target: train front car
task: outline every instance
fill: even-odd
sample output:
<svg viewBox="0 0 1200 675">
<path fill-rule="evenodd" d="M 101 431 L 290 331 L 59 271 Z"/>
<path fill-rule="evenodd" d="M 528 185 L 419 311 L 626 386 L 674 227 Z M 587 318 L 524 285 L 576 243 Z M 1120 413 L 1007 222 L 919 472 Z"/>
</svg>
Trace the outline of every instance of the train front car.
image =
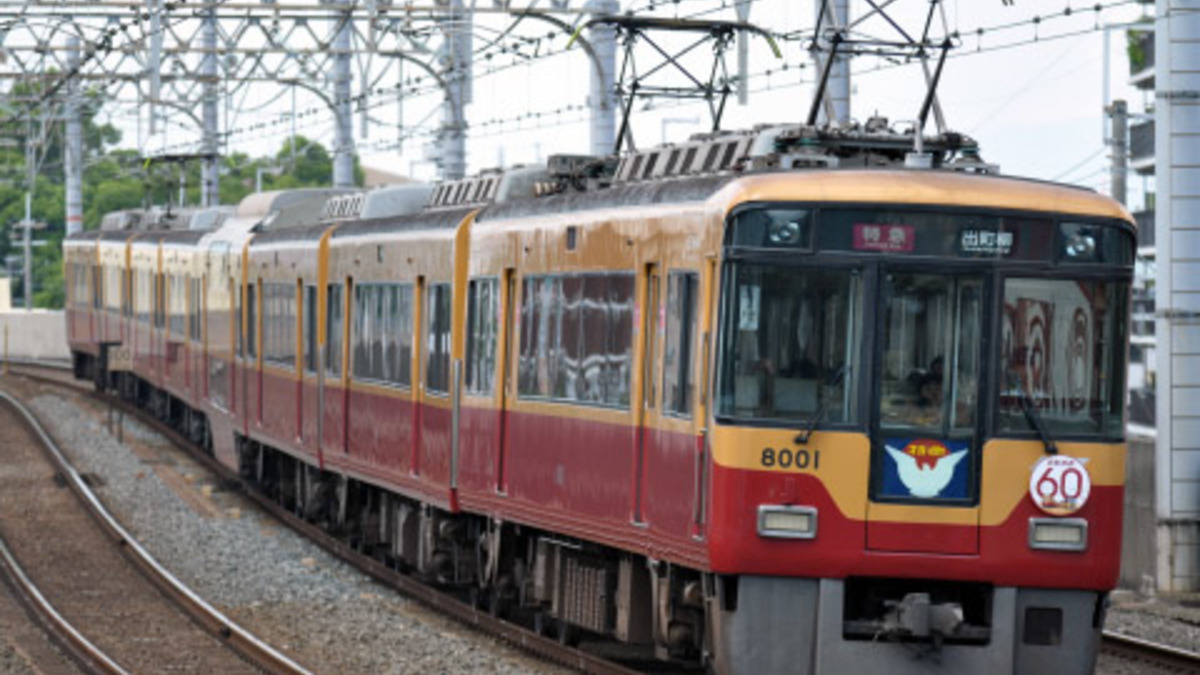
<svg viewBox="0 0 1200 675">
<path fill-rule="evenodd" d="M 1041 183 L 940 171 L 885 170 L 797 172 L 746 177 L 727 186 L 712 410 L 709 545 L 717 595 L 710 609 L 710 650 L 720 673 L 825 673 L 852 663 L 856 673 L 1091 673 L 1107 603 L 1119 566 L 1125 457 L 1123 412 L 1129 290 L 1134 246 L 1133 225 L 1120 205 L 1089 192 Z"/>
</svg>

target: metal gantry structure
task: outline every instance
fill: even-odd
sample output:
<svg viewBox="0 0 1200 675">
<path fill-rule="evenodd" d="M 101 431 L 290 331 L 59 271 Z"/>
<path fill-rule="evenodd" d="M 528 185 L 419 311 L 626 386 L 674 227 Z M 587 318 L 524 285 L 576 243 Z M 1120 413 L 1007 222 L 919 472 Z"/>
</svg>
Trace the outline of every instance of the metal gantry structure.
<svg viewBox="0 0 1200 675">
<path fill-rule="evenodd" d="M 226 148 L 228 132 L 222 130 L 221 103 L 237 96 L 253 99 L 278 88 L 299 89 L 315 96 L 324 104 L 335 128 L 333 158 L 335 187 L 353 185 L 355 113 L 361 114 L 365 133 L 373 97 L 401 98 L 414 80 L 443 94 L 436 161 L 443 179 L 459 178 L 465 173 L 465 106 L 471 101 L 472 21 L 477 14 L 499 14 L 532 26 L 547 22 L 566 39 L 588 12 L 608 13 L 619 10 L 616 0 L 593 0 L 581 10 L 569 7 L 569 0 L 553 0 L 547 8 L 516 7 L 504 1 L 485 8 L 464 6 L 463 0 L 437 0 L 429 5 L 394 4 L 386 0 L 333 0 L 318 2 L 232 2 L 165 0 L 83 2 L 52 0 L 0 1 L 0 79 L 25 84 L 26 96 L 8 96 L 9 120 L 22 116 L 21 112 L 55 103 L 66 124 L 68 231 L 76 231 L 82 222 L 80 106 L 83 88 L 101 86 L 108 101 L 131 97 L 138 105 L 138 126 L 152 136 L 162 134 L 167 113 L 186 119 L 199 139 L 187 142 L 188 149 L 202 156 L 202 204 L 219 204 L 218 159 Z M 612 31 L 595 30 L 580 38 L 592 63 L 595 144 L 611 144 L 613 100 L 598 93 L 612 90 L 615 53 Z M 225 106 L 226 128 L 232 112 Z"/>
</svg>

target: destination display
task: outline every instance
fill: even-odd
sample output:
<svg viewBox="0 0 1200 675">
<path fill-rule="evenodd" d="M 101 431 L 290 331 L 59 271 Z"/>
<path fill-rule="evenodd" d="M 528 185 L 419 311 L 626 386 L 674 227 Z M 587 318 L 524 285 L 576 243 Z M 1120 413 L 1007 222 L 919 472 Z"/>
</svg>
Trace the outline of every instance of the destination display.
<svg viewBox="0 0 1200 675">
<path fill-rule="evenodd" d="M 759 208 L 747 208 L 734 216 L 725 242 L 734 249 L 785 249 L 797 252 L 834 251 L 902 256 L 927 256 L 1076 264 L 1129 264 L 1133 259 L 1134 243 L 1130 233 L 1114 225 L 1063 221 L 1024 215 L 959 213 L 950 211 L 925 211 L 896 208 L 882 209 L 806 209 L 763 206 Z"/>
</svg>

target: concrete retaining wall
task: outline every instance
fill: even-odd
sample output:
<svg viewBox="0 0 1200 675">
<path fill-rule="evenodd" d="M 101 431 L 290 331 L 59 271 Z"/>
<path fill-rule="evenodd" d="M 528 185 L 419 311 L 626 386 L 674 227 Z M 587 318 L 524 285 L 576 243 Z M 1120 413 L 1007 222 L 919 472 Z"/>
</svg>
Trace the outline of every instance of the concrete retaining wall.
<svg viewBox="0 0 1200 675">
<path fill-rule="evenodd" d="M 4 336 L 7 331 L 8 355 L 12 358 L 70 360 L 70 355 L 66 335 L 65 315 L 63 311 L 35 310 L 30 312 L 22 311 L 0 312 L 0 351 L 4 348 Z"/>
<path fill-rule="evenodd" d="M 1129 438 L 1126 480 L 1120 586 L 1129 590 L 1154 592 L 1157 574 L 1157 518 L 1155 508 L 1155 440 L 1133 436 Z"/>
</svg>

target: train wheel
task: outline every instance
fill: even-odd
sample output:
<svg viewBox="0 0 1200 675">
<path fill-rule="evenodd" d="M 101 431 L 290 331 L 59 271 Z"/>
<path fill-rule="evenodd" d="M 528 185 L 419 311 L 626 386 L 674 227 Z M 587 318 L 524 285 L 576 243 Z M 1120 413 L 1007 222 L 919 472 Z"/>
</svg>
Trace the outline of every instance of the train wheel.
<svg viewBox="0 0 1200 675">
<path fill-rule="evenodd" d="M 580 628 L 563 620 L 557 621 L 557 638 L 560 644 L 567 646 L 574 647 L 578 646 L 580 642 L 581 634 Z"/>
<path fill-rule="evenodd" d="M 536 634 L 545 637 L 554 637 L 556 621 L 544 610 L 535 610 L 533 624 L 533 629 Z"/>
</svg>

